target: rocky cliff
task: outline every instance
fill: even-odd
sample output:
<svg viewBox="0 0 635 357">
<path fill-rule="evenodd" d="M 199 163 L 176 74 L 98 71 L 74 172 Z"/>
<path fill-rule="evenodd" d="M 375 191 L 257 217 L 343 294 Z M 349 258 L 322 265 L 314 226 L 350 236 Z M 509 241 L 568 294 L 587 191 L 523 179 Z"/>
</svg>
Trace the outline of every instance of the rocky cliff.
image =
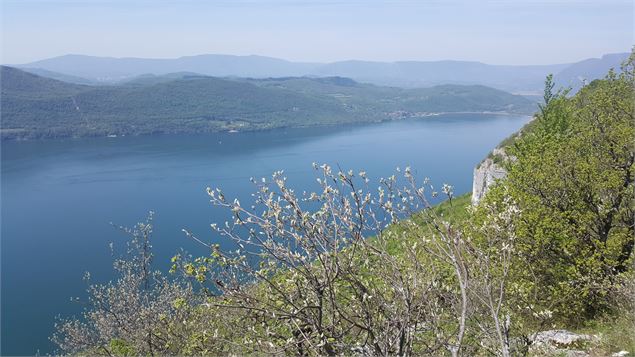
<svg viewBox="0 0 635 357">
<path fill-rule="evenodd" d="M 471 199 L 472 205 L 477 205 L 492 185 L 496 183 L 496 181 L 505 177 L 507 173 L 505 169 L 497 163 L 499 163 L 508 158 L 503 149 L 498 148 L 493 151 L 491 155 L 482 162 L 474 169 L 472 197 Z"/>
</svg>

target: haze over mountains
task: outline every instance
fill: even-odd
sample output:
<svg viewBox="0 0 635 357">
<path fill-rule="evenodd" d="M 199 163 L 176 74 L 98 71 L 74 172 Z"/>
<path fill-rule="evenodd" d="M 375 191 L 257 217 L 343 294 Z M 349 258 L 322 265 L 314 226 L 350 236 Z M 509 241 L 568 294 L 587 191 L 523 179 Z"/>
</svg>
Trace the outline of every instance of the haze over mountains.
<svg viewBox="0 0 635 357">
<path fill-rule="evenodd" d="M 611 68 L 618 69 L 621 63 L 628 57 L 628 53 L 607 54 L 599 58 L 586 59 L 575 63 L 547 65 L 491 65 L 478 62 L 462 61 L 406 61 L 394 62 L 344 61 L 329 63 L 313 63 L 293 62 L 275 58 L 260 56 L 239 56 L 210 54 L 167 59 L 123 58 L 99 57 L 80 55 L 67 55 L 14 66 L 40 75 L 76 83 L 117 83 L 130 80 L 138 76 L 150 74 L 163 75 L 178 72 L 189 72 L 218 77 L 249 77 L 256 78 L 308 76 L 325 77 L 335 76 L 351 78 L 359 82 L 408 88 L 427 87 L 443 84 L 483 85 L 515 93 L 539 93 L 542 89 L 546 75 L 554 74 L 557 85 L 579 88 L 586 79 L 587 82 L 601 77 Z"/>
<path fill-rule="evenodd" d="M 292 77 L 262 79 L 220 78 L 188 73 L 178 73 L 162 76 L 141 76 L 131 81 L 114 85 L 86 85 L 65 82 L 40 76 L 10 67 L 2 66 L 1 96 L 2 112 L 0 130 L 3 138 L 11 139 L 114 135 L 268 129 L 282 127 L 371 122 L 426 116 L 441 112 L 497 112 L 531 114 L 535 109 L 535 103 L 521 96 L 479 85 L 442 85 L 429 88 L 409 89 L 362 84 L 347 78 L 337 77 L 318 78 Z"/>
<path fill-rule="evenodd" d="M 289 62 L 281 59 L 257 56 L 204 55 L 167 59 L 113 58 L 68 55 L 22 65 L 17 68 L 2 66 L 2 113 L 0 135 L 13 139 L 73 136 L 85 136 L 265 129 L 281 127 L 368 122 L 427 116 L 444 112 L 493 112 L 530 114 L 535 111 L 537 98 L 510 94 L 535 95 L 540 93 L 546 76 L 553 72 L 557 85 L 578 89 L 584 83 L 603 76 L 611 68 L 618 69 L 629 53 L 619 53 L 569 64 L 530 66 L 506 66 L 460 61 L 415 62 L 411 61 L 388 63 L 381 62 L 347 61 L 326 64 Z"/>
</svg>

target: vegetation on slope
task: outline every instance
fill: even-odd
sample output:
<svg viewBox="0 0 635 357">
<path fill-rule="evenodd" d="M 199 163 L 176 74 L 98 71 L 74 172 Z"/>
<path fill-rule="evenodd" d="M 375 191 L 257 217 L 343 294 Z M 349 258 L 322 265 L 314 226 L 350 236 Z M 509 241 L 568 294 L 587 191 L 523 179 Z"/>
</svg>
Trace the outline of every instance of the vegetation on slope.
<svg viewBox="0 0 635 357">
<path fill-rule="evenodd" d="M 38 76 L 8 67 L 2 67 L 2 113 L 0 134 L 6 139 L 76 136 L 91 136 L 235 130 L 252 130 L 294 126 L 304 126 L 377 121 L 422 115 L 428 112 L 449 111 L 501 111 L 526 113 L 533 110 L 534 105 L 525 98 L 482 86 L 445 86 L 416 90 L 408 90 L 362 85 L 347 79 L 328 78 L 324 79 L 295 78 L 264 80 L 232 80 L 182 73 L 159 77 L 145 77 L 117 86 L 90 86 L 67 83 Z"/>
<path fill-rule="evenodd" d="M 627 67 L 629 73 L 619 76 L 611 72 L 605 80 L 593 82 L 571 99 L 563 94 L 545 97 L 547 102 L 536 121 L 509 145 L 507 151 L 516 159 L 506 162 L 508 176 L 505 182 L 488 194 L 485 205 L 500 205 L 505 200 L 512 200 L 520 212 L 515 220 L 518 254 L 523 258 L 518 278 L 525 282 L 526 296 L 532 296 L 534 308 L 552 312 L 564 322 L 572 324 L 595 317 L 610 309 L 610 299 L 616 276 L 631 269 L 632 261 L 634 213 L 633 208 L 634 153 L 633 96 L 632 67 Z"/>
<path fill-rule="evenodd" d="M 428 88 L 407 89 L 392 87 L 384 87 L 359 83 L 347 78 L 339 77 L 317 78 L 289 78 L 253 79 L 249 81 L 260 86 L 272 88 L 282 88 L 313 95 L 325 95 L 338 99 L 352 108 L 367 108 L 367 111 L 388 112 L 403 111 L 413 113 L 421 112 L 468 111 L 502 111 L 528 113 L 535 111 L 535 106 L 520 96 L 515 96 L 493 88 L 479 85 L 440 85 Z"/>
<path fill-rule="evenodd" d="M 476 207 L 468 206 L 468 196 L 454 197 L 450 185 L 435 188 L 428 181 L 415 179 L 408 168 L 380 182 L 377 190 L 363 172 L 334 172 L 327 164 L 317 168 L 319 188 L 315 193 L 297 193 L 288 187 L 282 172 L 275 173 L 271 180 L 255 181 L 254 207 L 226 198 L 220 189 L 207 190 L 213 204 L 226 208 L 231 217 L 225 225 L 211 225 L 219 235 L 236 243 L 235 249 L 225 250 L 186 234 L 209 248 L 209 256 L 193 258 L 181 253 L 172 260 L 175 277 L 171 284 L 150 272 L 148 244 L 134 243 L 137 258 L 118 281 L 92 290 L 92 304 L 82 319 L 62 322 L 54 339 L 65 352 L 110 355 L 150 354 L 175 355 L 270 354 L 275 355 L 398 355 L 507 356 L 535 354 L 532 337 L 539 330 L 557 328 L 604 330 L 595 346 L 581 346 L 602 355 L 633 347 L 633 341 L 618 330 L 634 323 L 632 295 L 635 233 L 633 218 L 635 151 L 632 139 L 635 132 L 633 93 L 635 75 L 632 58 L 619 76 L 612 73 L 571 98 L 547 88 L 544 105 L 531 127 L 509 144 L 515 159 L 505 162 L 510 176 L 493 188 Z M 133 242 L 148 242 L 148 225 L 141 225 L 133 235 Z M 449 199 L 435 208 L 429 202 L 440 194 Z M 603 322 L 617 317 L 619 321 L 613 327 Z M 200 294 L 195 294 L 194 284 L 201 284 Z M 126 302 L 135 301 L 133 310 Z"/>
</svg>

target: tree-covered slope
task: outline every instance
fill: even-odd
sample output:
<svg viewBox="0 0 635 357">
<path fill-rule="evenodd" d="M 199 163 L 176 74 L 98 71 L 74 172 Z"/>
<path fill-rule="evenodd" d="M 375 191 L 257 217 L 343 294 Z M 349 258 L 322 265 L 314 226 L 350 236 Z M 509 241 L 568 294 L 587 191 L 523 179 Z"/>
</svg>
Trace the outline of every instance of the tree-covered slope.
<svg viewBox="0 0 635 357">
<path fill-rule="evenodd" d="M 183 73 L 160 76 L 145 76 L 121 85 L 99 86 L 79 85 L 42 77 L 10 67 L 2 67 L 2 134 L 4 138 L 27 138 L 73 136 L 94 136 L 114 134 L 143 134 L 161 132 L 219 131 L 232 129 L 249 130 L 294 126 L 303 126 L 376 121 L 405 117 L 420 116 L 430 112 L 485 111 L 497 111 L 529 113 L 534 110 L 533 104 L 524 98 L 483 86 L 455 86 L 451 85 L 412 90 L 364 85 L 345 78 L 289 78 L 265 80 L 226 79 Z"/>
<path fill-rule="evenodd" d="M 94 85 L 103 84 L 101 82 L 84 78 L 82 77 L 60 73 L 44 69 L 38 68 L 19 68 L 22 70 L 29 73 L 36 75 L 61 81 L 70 83 L 86 85 Z"/>
<path fill-rule="evenodd" d="M 478 85 L 441 85 L 428 88 L 408 89 L 393 87 L 385 87 L 359 83 L 348 78 L 340 77 L 312 78 L 300 77 L 251 80 L 251 82 L 261 86 L 288 89 L 314 95 L 325 95 L 337 98 L 342 102 L 354 106 L 363 106 L 374 110 L 419 112 L 470 111 L 503 111 L 532 113 L 536 108 L 534 104 L 522 97 L 489 87 Z"/>
<path fill-rule="evenodd" d="M 208 77 L 195 77 L 138 85 L 112 86 L 80 86 L 37 76 L 7 67 L 2 67 L 2 126 L 4 137 L 43 137 L 121 134 L 140 134 L 158 132 L 212 131 L 233 128 L 261 128 L 294 125 L 306 125 L 329 122 L 330 118 L 349 122 L 352 116 L 334 99 L 313 97 L 285 90 L 262 88 L 251 84 Z"/>
<path fill-rule="evenodd" d="M 17 97 L 21 97 L 33 99 L 49 97 L 57 97 L 74 95 L 90 87 L 69 83 L 44 77 L 9 67 L 2 66 L 0 74 L 2 96 Z"/>
</svg>

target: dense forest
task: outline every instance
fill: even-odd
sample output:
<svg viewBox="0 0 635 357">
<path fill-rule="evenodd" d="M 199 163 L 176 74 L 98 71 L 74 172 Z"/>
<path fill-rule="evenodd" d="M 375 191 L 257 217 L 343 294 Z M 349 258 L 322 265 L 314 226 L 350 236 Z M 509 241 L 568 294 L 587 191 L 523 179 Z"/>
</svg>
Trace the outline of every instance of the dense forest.
<svg viewBox="0 0 635 357">
<path fill-rule="evenodd" d="M 268 179 L 254 180 L 255 201 L 245 205 L 224 195 L 221 189 L 208 188 L 210 202 L 227 209 L 228 222 L 211 226 L 218 236 L 235 241 L 235 250 L 227 251 L 185 232 L 188 237 L 208 247 L 210 255 L 193 258 L 182 252 L 171 261 L 171 277 L 164 276 L 153 268 L 151 249 L 152 218 L 127 231 L 131 237 L 127 253 L 114 263 L 120 278 L 106 285 L 90 285 L 90 301 L 83 318 L 60 321 L 53 339 L 65 353 L 96 355 L 247 355 L 428 355 L 477 356 L 502 355 L 606 355 L 623 350 L 635 351 L 632 330 L 635 323 L 633 302 L 634 190 L 634 57 L 630 58 L 619 75 L 613 72 L 581 89 L 574 97 L 555 89 L 548 78 L 543 103 L 533 122 L 503 144 L 508 155 L 498 161 L 508 172 L 475 207 L 470 205 L 468 196 L 455 197 L 451 185 L 435 186 L 426 179 L 414 177 L 409 167 L 379 182 L 370 182 L 365 172 L 337 171 L 326 165 L 315 165 L 319 189 L 312 193 L 294 192 L 280 171 Z M 564 329 L 590 333 L 559 350 L 538 342 L 537 331 Z M 256 84 L 260 87 L 295 84 L 297 78 Z M 437 195 L 447 198 L 440 206 L 430 204 Z"/>
<path fill-rule="evenodd" d="M 4 139 L 17 139 L 192 132 L 206 132 L 236 130 L 254 130 L 284 127 L 323 125 L 363 122 L 371 122 L 423 116 L 436 112 L 489 112 L 532 113 L 536 105 L 526 98 L 483 86 L 446 85 L 423 89 L 404 89 L 369 85 L 338 77 L 324 78 L 224 79 L 187 73 L 179 73 L 162 76 L 142 76 L 123 84 L 95 86 L 69 83 L 39 76 L 10 67 L 2 66 L 1 97 L 2 112 L 0 133 Z"/>
</svg>

